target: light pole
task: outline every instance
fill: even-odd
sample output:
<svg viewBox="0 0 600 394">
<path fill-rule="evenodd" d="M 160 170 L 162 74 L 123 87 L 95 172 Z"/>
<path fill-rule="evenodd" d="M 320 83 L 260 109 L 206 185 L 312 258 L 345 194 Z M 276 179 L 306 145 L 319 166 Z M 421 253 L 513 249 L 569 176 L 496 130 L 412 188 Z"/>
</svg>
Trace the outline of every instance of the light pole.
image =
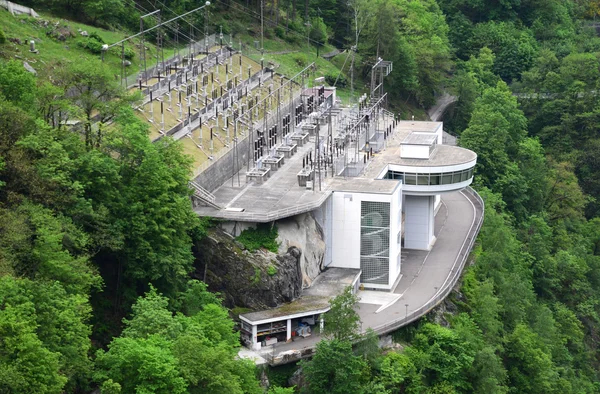
<svg viewBox="0 0 600 394">
<path fill-rule="evenodd" d="M 408 315 L 408 308 L 409 304 L 407 302 L 405 305 L 405 314 L 407 318 Z"/>
</svg>

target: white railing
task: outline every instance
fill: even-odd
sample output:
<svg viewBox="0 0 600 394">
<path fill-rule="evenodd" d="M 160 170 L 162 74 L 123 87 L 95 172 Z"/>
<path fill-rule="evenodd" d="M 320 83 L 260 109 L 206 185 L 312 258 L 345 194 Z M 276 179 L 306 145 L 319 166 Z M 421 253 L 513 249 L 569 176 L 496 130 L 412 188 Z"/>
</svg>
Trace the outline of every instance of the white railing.
<svg viewBox="0 0 600 394">
<path fill-rule="evenodd" d="M 215 202 L 216 198 L 214 195 L 205 189 L 197 183 L 192 181 L 188 182 L 196 192 L 200 194 L 200 196 L 213 203 Z"/>
</svg>

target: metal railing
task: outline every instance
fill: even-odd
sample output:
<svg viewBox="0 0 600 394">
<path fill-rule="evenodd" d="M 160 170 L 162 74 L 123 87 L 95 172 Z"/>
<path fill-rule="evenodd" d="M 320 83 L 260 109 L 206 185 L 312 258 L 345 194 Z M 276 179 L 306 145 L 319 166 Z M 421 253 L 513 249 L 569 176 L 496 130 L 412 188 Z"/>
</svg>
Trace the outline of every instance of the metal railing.
<svg viewBox="0 0 600 394">
<path fill-rule="evenodd" d="M 451 271 L 451 277 L 439 291 L 436 296 L 416 310 L 404 317 L 390 321 L 384 324 L 375 327 L 371 327 L 377 334 L 382 335 L 387 334 L 413 322 L 425 315 L 438 305 L 447 297 L 458 281 L 461 275 L 468 257 L 472 249 L 483 223 L 485 207 L 482 199 L 477 192 L 468 186 L 464 191 L 468 194 L 467 198 L 475 205 L 475 216 L 474 221 L 464 242 L 459 253 L 456 258 L 454 266 Z M 285 364 L 291 362 L 310 357 L 314 354 L 316 348 L 315 345 L 309 345 L 297 350 L 298 351 L 283 354 L 275 352 L 274 348 L 272 352 L 261 352 L 261 356 L 271 365 Z"/>
<path fill-rule="evenodd" d="M 413 322 L 425 315 L 443 301 L 453 289 L 461 275 L 468 256 L 480 231 L 483 221 L 485 207 L 483 201 L 477 192 L 468 186 L 465 190 L 470 196 L 466 196 L 475 204 L 481 206 L 481 213 L 477 216 L 478 210 L 475 206 L 476 213 L 475 220 L 459 253 L 456 259 L 457 264 L 455 264 L 451 271 L 451 277 L 432 299 L 408 315 L 403 317 L 372 328 L 379 335 L 387 334 Z"/>
<path fill-rule="evenodd" d="M 188 182 L 192 188 L 197 192 L 200 194 L 207 200 L 214 203 L 216 199 L 214 195 L 205 189 L 197 183 L 193 181 Z"/>
</svg>

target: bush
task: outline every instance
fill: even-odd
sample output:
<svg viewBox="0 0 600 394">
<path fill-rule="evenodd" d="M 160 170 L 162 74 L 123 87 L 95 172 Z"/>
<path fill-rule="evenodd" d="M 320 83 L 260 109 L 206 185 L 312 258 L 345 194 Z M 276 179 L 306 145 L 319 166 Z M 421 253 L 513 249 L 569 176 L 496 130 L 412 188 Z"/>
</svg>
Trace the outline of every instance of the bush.
<svg viewBox="0 0 600 394">
<path fill-rule="evenodd" d="M 136 54 L 134 50 L 128 47 L 125 47 L 123 52 L 124 58 L 128 60 L 132 60 L 135 56 L 135 54 Z M 122 54 L 122 49 L 120 46 L 116 46 L 111 48 L 112 53 L 120 58 Z"/>
<path fill-rule="evenodd" d="M 276 36 L 281 39 L 285 39 L 286 34 L 285 33 L 285 29 L 281 26 L 277 26 L 274 28 L 275 34 Z"/>
<path fill-rule="evenodd" d="M 334 74 L 329 74 L 324 76 L 327 83 L 329 86 L 333 86 L 337 78 L 337 83 L 336 87 L 343 88 L 347 86 L 348 82 L 346 78 L 343 74 L 340 74 L 338 80 L 338 75 Z"/>
<path fill-rule="evenodd" d="M 6 36 L 3 30 L 0 27 L 0 44 L 4 44 L 7 41 Z"/>
<path fill-rule="evenodd" d="M 304 44 L 305 44 L 306 40 L 305 38 L 304 38 L 300 35 L 290 30 L 285 36 L 285 41 L 293 45 Z"/>
<path fill-rule="evenodd" d="M 96 32 L 92 32 L 89 34 L 89 38 L 92 39 L 93 39 L 101 43 L 101 44 L 105 44 L 105 42 L 100 35 Z"/>
<path fill-rule="evenodd" d="M 303 53 L 297 53 L 293 55 L 293 59 L 299 67 L 300 66 L 305 66 L 307 62 L 307 56 Z"/>
<path fill-rule="evenodd" d="M 88 50 L 89 51 L 94 54 L 100 54 L 102 51 L 102 47 L 104 44 L 103 42 L 99 41 L 95 38 L 94 38 L 90 35 L 91 36 L 86 39 L 81 39 L 77 40 L 77 44 L 78 46 Z"/>
<path fill-rule="evenodd" d="M 236 239 L 251 252 L 253 252 L 261 248 L 264 248 L 274 253 L 277 253 L 279 245 L 276 239 L 278 235 L 277 227 L 266 224 L 258 224 L 256 229 L 252 228 L 243 231 Z"/>
</svg>

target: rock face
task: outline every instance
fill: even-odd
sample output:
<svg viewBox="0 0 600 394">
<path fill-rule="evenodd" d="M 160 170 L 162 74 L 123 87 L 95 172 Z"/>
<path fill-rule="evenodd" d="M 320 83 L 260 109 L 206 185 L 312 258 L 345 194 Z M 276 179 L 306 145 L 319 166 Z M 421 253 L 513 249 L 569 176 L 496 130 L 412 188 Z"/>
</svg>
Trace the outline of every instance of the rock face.
<svg viewBox="0 0 600 394">
<path fill-rule="evenodd" d="M 305 288 L 309 287 L 322 270 L 326 246 L 323 237 L 323 232 L 321 228 L 310 213 L 306 213 L 279 221 L 276 223 L 278 230 L 278 240 L 280 243 L 280 253 L 292 247 L 296 247 L 302 251 L 301 262 L 300 264 L 302 273 L 302 287 Z"/>
<path fill-rule="evenodd" d="M 302 274 L 300 266 L 301 252 L 297 247 L 291 246 L 278 255 L 265 250 L 261 250 L 251 253 L 247 250 L 229 234 L 220 229 L 212 229 L 208 236 L 197 243 L 196 248 L 197 259 L 195 277 L 201 280 L 205 280 L 210 290 L 220 292 L 224 297 L 224 302 L 226 306 L 231 308 L 236 306 L 257 310 L 271 308 L 293 300 L 299 296 L 302 286 Z"/>
<path fill-rule="evenodd" d="M 298 248 L 301 252 L 300 264 L 302 275 L 302 288 L 310 287 L 313 281 L 322 270 L 323 266 L 326 247 L 321 227 L 310 213 L 305 213 L 281 220 L 275 223 L 278 229 L 279 254 L 285 254 L 289 248 L 294 247 Z M 243 230 L 256 226 L 252 223 L 238 222 L 224 222 L 220 224 L 221 229 L 234 236 L 239 236 Z"/>
</svg>

